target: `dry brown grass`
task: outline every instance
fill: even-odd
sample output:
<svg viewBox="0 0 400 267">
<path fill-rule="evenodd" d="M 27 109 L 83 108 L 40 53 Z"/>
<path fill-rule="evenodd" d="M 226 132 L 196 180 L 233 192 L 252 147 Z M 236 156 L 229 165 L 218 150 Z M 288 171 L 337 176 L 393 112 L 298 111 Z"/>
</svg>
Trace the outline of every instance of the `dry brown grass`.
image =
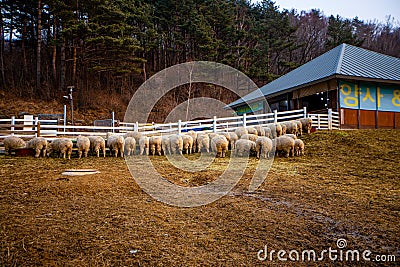
<svg viewBox="0 0 400 267">
<path fill-rule="evenodd" d="M 181 208 L 169 206 L 154 200 L 140 189 L 130 174 L 124 160 L 117 158 L 88 158 L 77 160 L 20 158 L 0 156 L 0 266 L 242 266 L 255 266 L 272 262 L 260 262 L 257 258 L 257 252 L 267 244 L 270 249 L 298 250 L 309 249 L 320 251 L 329 247 L 335 248 L 337 238 L 346 238 L 349 249 L 369 250 L 381 254 L 396 254 L 399 261 L 400 241 L 399 234 L 400 190 L 399 171 L 400 161 L 400 132 L 392 130 L 362 130 L 356 131 L 318 132 L 305 137 L 306 153 L 304 157 L 288 158 L 276 158 L 267 178 L 261 187 L 253 194 L 246 191 L 257 161 L 252 158 L 244 176 L 232 193 L 211 204 L 195 208 Z M 217 159 L 206 172 L 192 174 L 179 171 L 168 164 L 164 157 L 155 157 L 152 162 L 176 183 L 188 186 L 204 184 L 216 178 L 223 170 L 228 159 Z M 64 169 L 85 168 L 98 169 L 101 173 L 93 175 L 68 177 L 60 175 Z M 326 259 L 322 265 L 340 264 L 349 266 L 349 262 L 332 262 Z M 309 265 L 309 262 L 298 262 L 291 265 Z M 360 262 L 360 266 L 375 264 Z M 135 255 L 130 250 L 139 250 Z"/>
</svg>

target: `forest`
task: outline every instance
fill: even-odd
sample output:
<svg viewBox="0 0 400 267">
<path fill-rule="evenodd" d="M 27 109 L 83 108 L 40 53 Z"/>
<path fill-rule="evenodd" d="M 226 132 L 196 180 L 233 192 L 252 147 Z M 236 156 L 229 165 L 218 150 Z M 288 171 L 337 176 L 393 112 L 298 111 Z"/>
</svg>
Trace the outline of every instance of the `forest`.
<svg viewBox="0 0 400 267">
<path fill-rule="evenodd" d="M 201 60 L 213 61 L 229 65 L 245 73 L 260 86 L 271 81 L 342 43 L 351 44 L 400 58 L 400 30 L 398 21 L 390 17 L 385 22 L 371 21 L 362 21 L 357 18 L 342 18 L 340 14 L 327 16 L 320 10 L 299 11 L 295 10 L 280 10 L 275 2 L 268 0 L 253 2 L 244 0 L 70 0 L 1 0 L 1 36 L 0 63 L 1 67 L 0 82 L 3 91 L 11 92 L 18 97 L 48 100 L 62 98 L 66 94 L 68 86 L 74 86 L 78 108 L 90 107 L 115 98 L 117 103 L 123 102 L 125 106 L 137 88 L 152 75 L 165 68 L 179 63 Z M 176 90 L 170 97 L 170 105 L 177 104 L 188 98 L 186 90 Z M 202 94 L 200 86 L 189 97 L 195 97 Z M 221 98 L 221 91 L 212 97 Z"/>
</svg>

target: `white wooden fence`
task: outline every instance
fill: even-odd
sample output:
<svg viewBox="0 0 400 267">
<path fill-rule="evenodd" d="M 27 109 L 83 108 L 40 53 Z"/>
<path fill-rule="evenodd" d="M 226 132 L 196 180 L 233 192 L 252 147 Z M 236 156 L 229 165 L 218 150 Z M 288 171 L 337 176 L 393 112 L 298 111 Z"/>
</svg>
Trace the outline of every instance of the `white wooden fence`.
<svg viewBox="0 0 400 267">
<path fill-rule="evenodd" d="M 339 112 L 331 111 L 333 110 L 329 109 L 328 110 L 326 114 L 322 113 L 314 114 L 308 114 L 308 117 L 312 118 L 313 122 L 313 127 L 314 127 L 319 130 L 327 130 L 340 129 L 340 121 Z"/>
<path fill-rule="evenodd" d="M 79 135 L 100 135 L 105 136 L 107 132 L 113 132 L 117 134 L 123 134 L 129 131 L 139 131 L 145 134 L 179 133 L 191 130 L 212 132 L 233 131 L 237 128 L 242 126 L 263 125 L 275 122 L 280 122 L 302 118 L 309 117 L 313 118 L 313 127 L 320 129 L 338 129 L 340 126 L 338 112 L 334 112 L 329 109 L 326 114 L 307 114 L 306 108 L 303 109 L 280 112 L 275 111 L 271 113 L 252 115 L 247 115 L 219 118 L 215 116 L 211 119 L 198 120 L 192 121 L 181 121 L 170 123 L 159 124 L 157 123 L 147 124 L 120 122 L 118 127 L 113 121 L 110 126 L 75 126 L 65 124 L 61 125 L 57 125 L 57 120 L 39 120 L 36 118 L 28 120 L 26 119 L 17 119 L 13 117 L 10 119 L 0 119 L 0 142 L 5 136 L 12 135 L 27 138 L 33 137 L 39 135 L 49 139 L 61 136 L 75 137 Z"/>
</svg>

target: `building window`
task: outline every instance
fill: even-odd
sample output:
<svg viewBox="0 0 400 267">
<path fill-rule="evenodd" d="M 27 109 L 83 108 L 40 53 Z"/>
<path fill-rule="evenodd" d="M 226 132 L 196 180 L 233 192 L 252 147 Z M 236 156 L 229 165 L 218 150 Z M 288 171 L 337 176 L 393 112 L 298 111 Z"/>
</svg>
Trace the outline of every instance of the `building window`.
<svg viewBox="0 0 400 267">
<path fill-rule="evenodd" d="M 279 111 L 287 111 L 288 109 L 288 101 L 286 100 L 282 100 L 284 101 L 280 101 L 279 104 Z"/>
</svg>

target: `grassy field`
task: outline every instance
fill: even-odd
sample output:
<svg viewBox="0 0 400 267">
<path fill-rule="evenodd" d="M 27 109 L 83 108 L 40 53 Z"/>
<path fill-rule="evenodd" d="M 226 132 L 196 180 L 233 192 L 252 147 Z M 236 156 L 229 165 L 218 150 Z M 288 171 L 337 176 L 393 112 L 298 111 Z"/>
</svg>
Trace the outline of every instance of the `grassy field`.
<svg viewBox="0 0 400 267">
<path fill-rule="evenodd" d="M 337 249 L 336 241 L 340 238 L 347 240 L 347 246 L 342 250 L 372 250 L 371 260 L 378 254 L 397 255 L 397 266 L 400 260 L 400 181 L 399 177 L 400 155 L 400 133 L 394 130 L 357 130 L 349 131 L 317 132 L 302 138 L 306 144 L 306 156 L 291 158 L 276 158 L 266 179 L 259 189 L 252 193 L 246 191 L 257 162 L 253 157 L 240 182 L 230 194 L 208 205 L 194 208 L 177 208 L 157 201 L 142 191 L 131 175 L 124 160 L 120 158 L 90 158 L 65 160 L 52 158 L 46 159 L 23 158 L 0 156 L 0 266 L 255 266 L 279 264 L 296 265 L 316 265 L 322 262 L 285 262 L 279 261 L 275 252 L 272 260 L 260 261 L 257 257 L 258 252 L 268 246 L 268 250 L 298 250 L 315 250 L 318 258 L 321 251 L 328 248 Z M 208 171 L 197 173 L 179 171 L 168 163 L 165 157 L 153 157 L 153 164 L 167 177 L 176 183 L 190 186 L 208 183 L 218 177 L 229 158 L 215 160 Z M 85 176 L 61 176 L 64 169 L 95 168 L 101 173 Z M 374 265 L 378 262 L 331 261 L 326 253 L 322 265 Z M 395 267 L 396 263 L 384 263 Z"/>
</svg>

